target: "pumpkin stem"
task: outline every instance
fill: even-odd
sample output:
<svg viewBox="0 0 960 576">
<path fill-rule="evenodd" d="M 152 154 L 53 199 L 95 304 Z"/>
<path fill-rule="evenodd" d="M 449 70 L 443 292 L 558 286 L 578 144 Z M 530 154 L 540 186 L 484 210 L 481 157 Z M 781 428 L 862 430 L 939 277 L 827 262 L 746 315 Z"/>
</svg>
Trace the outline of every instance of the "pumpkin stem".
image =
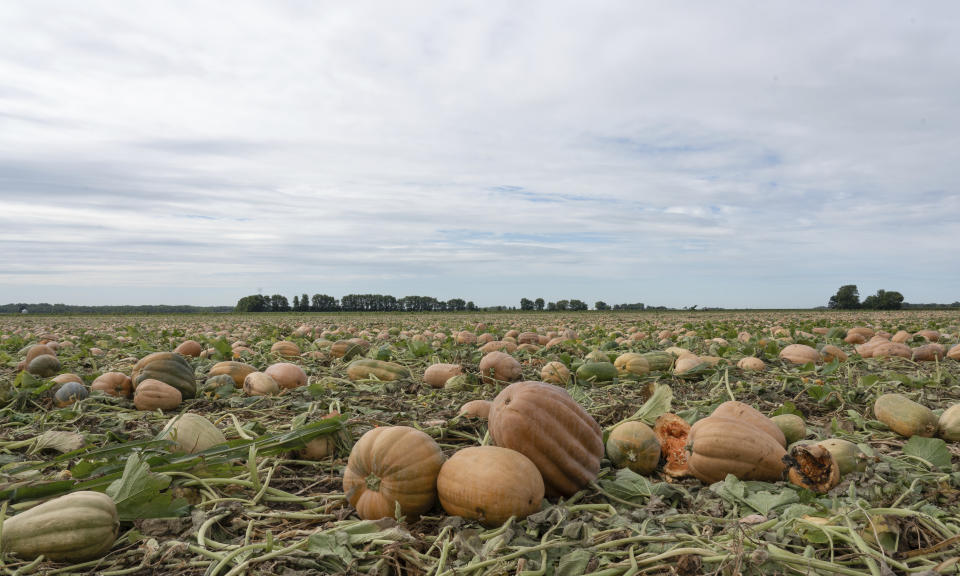
<svg viewBox="0 0 960 576">
<path fill-rule="evenodd" d="M 367 488 L 372 491 L 378 492 L 380 487 L 381 479 L 377 476 L 372 473 L 367 476 L 365 480 Z"/>
</svg>

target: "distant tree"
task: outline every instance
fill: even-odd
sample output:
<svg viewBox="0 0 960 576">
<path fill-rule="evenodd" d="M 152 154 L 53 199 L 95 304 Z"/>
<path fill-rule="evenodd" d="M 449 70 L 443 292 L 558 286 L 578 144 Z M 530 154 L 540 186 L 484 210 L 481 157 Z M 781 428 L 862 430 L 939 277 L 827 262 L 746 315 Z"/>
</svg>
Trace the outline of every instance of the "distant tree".
<svg viewBox="0 0 960 576">
<path fill-rule="evenodd" d="M 828 302 L 828 308 L 833 309 L 855 309 L 860 307 L 859 293 L 856 285 L 845 285 L 840 287 L 838 291 L 835 295 L 831 296 Z"/>
<path fill-rule="evenodd" d="M 290 307 L 288 299 L 284 296 L 279 294 L 275 294 L 270 297 L 270 311 L 275 312 L 282 312 L 289 311 Z"/>
<path fill-rule="evenodd" d="M 300 309 L 300 300 L 298 296 L 294 295 L 293 299 L 293 303 L 292 306 L 293 310 L 299 311 Z"/>
<path fill-rule="evenodd" d="M 299 301 L 299 307 L 296 307 L 297 310 L 306 312 L 310 310 L 310 300 L 308 294 L 302 294 Z"/>
<path fill-rule="evenodd" d="M 615 304 L 613 307 L 614 310 L 644 310 L 646 307 L 644 303 L 625 303 L 623 304 Z"/>
<path fill-rule="evenodd" d="M 540 311 L 544 310 L 545 304 L 545 302 L 543 298 L 536 298 L 534 302 L 536 310 Z"/>
<path fill-rule="evenodd" d="M 314 294 L 312 297 L 310 307 L 310 311 L 320 312 L 333 311 L 339 310 L 339 303 L 337 299 L 325 294 Z"/>
<path fill-rule="evenodd" d="M 446 303 L 448 311 L 462 311 L 466 310 L 466 303 L 463 299 L 457 298 L 448 300 Z"/>
<path fill-rule="evenodd" d="M 469 311 L 475 311 L 477 308 L 473 301 L 468 301 L 466 304 L 466 310 Z"/>
<path fill-rule="evenodd" d="M 589 306 L 584 302 L 578 299 L 572 299 L 569 303 L 569 309 L 572 311 L 583 311 L 588 310 Z"/>
<path fill-rule="evenodd" d="M 559 300 L 556 304 L 556 310 L 561 311 L 565 311 L 569 309 L 569 300 Z"/>
<path fill-rule="evenodd" d="M 599 311 L 607 310 L 611 309 L 609 305 L 603 301 L 599 301 L 595 302 L 594 308 Z"/>
<path fill-rule="evenodd" d="M 520 303 L 520 310 L 527 311 L 534 310 L 535 305 L 534 301 L 527 298 L 521 298 Z"/>
<path fill-rule="evenodd" d="M 236 312 L 263 312 L 269 310 L 269 300 L 265 296 L 258 294 L 243 297 L 238 302 L 235 308 Z"/>
<path fill-rule="evenodd" d="M 546 308 L 549 311 L 553 311 L 557 310 L 557 304 L 554 302 L 548 302 Z"/>
<path fill-rule="evenodd" d="M 881 289 L 874 295 L 868 296 L 864 301 L 862 305 L 863 308 L 879 310 L 894 310 L 901 309 L 904 297 L 901 293 L 894 291 L 886 291 Z"/>
</svg>

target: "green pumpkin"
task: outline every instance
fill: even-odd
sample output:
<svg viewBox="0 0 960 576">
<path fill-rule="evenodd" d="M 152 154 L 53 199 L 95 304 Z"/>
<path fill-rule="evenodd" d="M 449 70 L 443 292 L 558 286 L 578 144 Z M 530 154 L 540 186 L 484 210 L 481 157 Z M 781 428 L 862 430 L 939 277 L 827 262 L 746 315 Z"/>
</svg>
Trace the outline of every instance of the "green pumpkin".
<svg viewBox="0 0 960 576">
<path fill-rule="evenodd" d="M 170 352 L 155 352 L 138 361 L 133 370 L 132 379 L 134 390 L 142 382 L 149 379 L 156 379 L 179 390 L 184 400 L 196 397 L 196 382 L 193 369 L 181 355 Z"/>
<path fill-rule="evenodd" d="M 585 381 L 597 383 L 611 382 L 618 376 L 618 372 L 615 366 L 609 362 L 586 362 L 577 369 L 576 374 L 578 381 Z"/>
<path fill-rule="evenodd" d="M 367 379 L 374 377 L 382 381 L 392 381 L 411 377 L 411 373 L 408 369 L 396 363 L 367 358 L 352 361 L 347 369 L 347 376 L 352 381 Z"/>
<path fill-rule="evenodd" d="M 642 354 L 647 360 L 651 371 L 657 371 L 664 372 L 671 369 L 676 359 L 673 355 L 668 352 L 662 351 L 653 351 Z"/>
</svg>

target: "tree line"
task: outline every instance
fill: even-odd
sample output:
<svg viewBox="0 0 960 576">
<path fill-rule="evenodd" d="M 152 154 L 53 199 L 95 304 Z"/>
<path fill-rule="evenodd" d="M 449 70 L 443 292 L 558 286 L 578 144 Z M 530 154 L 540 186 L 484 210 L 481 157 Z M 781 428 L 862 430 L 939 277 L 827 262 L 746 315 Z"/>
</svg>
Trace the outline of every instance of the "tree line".
<svg viewBox="0 0 960 576">
<path fill-rule="evenodd" d="M 100 305 L 94 306 L 39 303 L 11 303 L 0 306 L 0 314 L 39 314 L 62 315 L 76 315 L 99 314 L 105 315 L 124 314 L 132 315 L 139 314 L 185 314 L 208 313 L 226 313 L 234 311 L 232 306 L 212 306 L 208 307 L 185 305 Z"/>
<path fill-rule="evenodd" d="M 339 299 L 325 294 L 315 294 L 311 296 L 305 293 L 292 298 L 292 305 L 287 297 L 279 294 L 269 296 L 258 294 L 246 296 L 240 299 L 234 309 L 238 312 L 284 312 L 288 311 L 311 312 L 330 312 L 334 311 L 353 312 L 365 312 L 369 311 L 382 312 L 402 311 L 417 312 L 440 311 L 474 311 L 479 309 L 472 301 L 456 298 L 444 301 L 428 296 L 405 296 L 399 299 L 391 295 L 375 294 L 348 294 Z"/>
<path fill-rule="evenodd" d="M 949 304 L 912 304 L 904 302 L 904 297 L 899 291 L 889 291 L 882 289 L 878 290 L 876 294 L 868 296 L 861 303 L 858 289 L 856 285 L 844 285 L 829 299 L 827 307 L 831 309 L 844 310 L 861 309 L 882 310 L 895 310 L 913 308 L 960 308 L 960 301 Z"/>
</svg>

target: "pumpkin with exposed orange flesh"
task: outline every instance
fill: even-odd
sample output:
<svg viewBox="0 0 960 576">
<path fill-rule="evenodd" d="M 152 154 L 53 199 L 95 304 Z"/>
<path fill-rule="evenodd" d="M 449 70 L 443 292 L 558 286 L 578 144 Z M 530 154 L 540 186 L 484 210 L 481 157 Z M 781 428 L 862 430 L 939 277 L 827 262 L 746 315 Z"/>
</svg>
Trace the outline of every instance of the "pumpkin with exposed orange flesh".
<svg viewBox="0 0 960 576">
<path fill-rule="evenodd" d="M 405 426 L 376 427 L 365 433 L 353 447 L 343 477 L 343 488 L 348 500 L 362 519 L 371 520 L 394 517 L 398 506 L 401 514 L 416 518 L 430 509 L 436 500 L 437 477 L 444 460 L 442 451 L 438 444 L 424 432 Z"/>
<path fill-rule="evenodd" d="M 787 458 L 788 470 L 788 478 L 791 483 L 815 492 L 823 493 L 828 491 L 839 483 L 841 478 L 840 467 L 831 452 L 824 446 L 817 444 L 809 445 L 796 445 L 792 447 Z"/>
<path fill-rule="evenodd" d="M 597 478 L 604 449 L 601 429 L 595 420 L 563 388 L 543 382 L 525 381 L 514 383 L 503 389 L 494 400 L 490 410 L 488 428 L 496 445 L 518 451 L 528 457 L 539 469 L 543 478 L 547 497 L 571 496 Z"/>
<path fill-rule="evenodd" d="M 691 426 L 685 420 L 673 413 L 665 413 L 657 418 L 653 427 L 654 433 L 661 445 L 661 452 L 666 462 L 663 472 L 672 477 L 682 477 L 688 475 L 688 459 L 686 447 Z"/>
</svg>

